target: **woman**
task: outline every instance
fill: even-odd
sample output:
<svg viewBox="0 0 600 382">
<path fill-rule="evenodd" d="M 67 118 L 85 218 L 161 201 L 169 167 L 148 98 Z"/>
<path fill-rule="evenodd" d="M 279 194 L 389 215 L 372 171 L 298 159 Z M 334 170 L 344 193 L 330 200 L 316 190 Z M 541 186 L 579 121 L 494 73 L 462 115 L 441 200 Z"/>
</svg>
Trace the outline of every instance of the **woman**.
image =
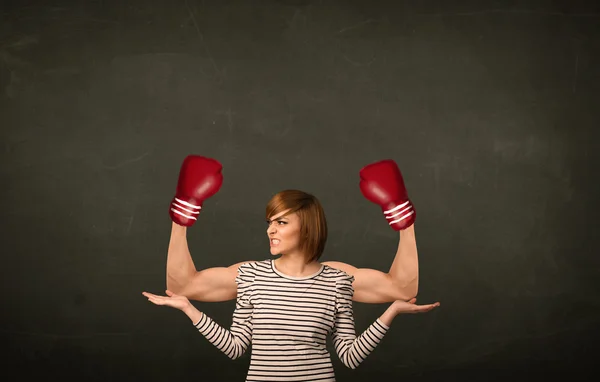
<svg viewBox="0 0 600 382">
<path fill-rule="evenodd" d="M 171 306 L 184 312 L 207 339 L 231 359 L 239 358 L 252 343 L 252 353 L 246 381 L 278 380 L 285 381 L 335 381 L 333 366 L 326 345 L 326 336 L 330 334 L 337 354 L 344 365 L 354 370 L 373 351 L 388 330 L 394 317 L 399 314 L 425 312 L 437 307 L 439 303 L 419 306 L 403 301 L 396 301 L 357 338 L 355 331 L 352 303 L 353 291 L 353 277 L 342 271 L 320 263 L 319 259 L 323 252 L 327 238 L 327 225 L 322 207 L 315 197 L 302 191 L 288 190 L 277 194 L 268 203 L 266 213 L 271 255 L 281 255 L 276 259 L 245 263 L 238 268 L 237 285 L 237 301 L 231 328 L 227 330 L 196 309 L 186 297 L 167 291 L 167 296 L 158 296 L 146 292 L 142 293 L 154 304 Z"/>
</svg>

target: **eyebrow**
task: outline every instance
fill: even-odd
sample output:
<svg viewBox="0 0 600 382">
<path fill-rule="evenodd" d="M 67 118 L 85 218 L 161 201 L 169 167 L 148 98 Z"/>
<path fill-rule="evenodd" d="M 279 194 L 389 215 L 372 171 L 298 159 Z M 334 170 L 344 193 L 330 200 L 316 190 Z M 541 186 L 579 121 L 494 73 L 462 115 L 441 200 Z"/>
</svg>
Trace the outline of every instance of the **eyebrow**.
<svg viewBox="0 0 600 382">
<path fill-rule="evenodd" d="M 281 217 L 272 219 L 267 219 L 267 221 L 283 220 L 289 220 L 284 216 Z"/>
</svg>

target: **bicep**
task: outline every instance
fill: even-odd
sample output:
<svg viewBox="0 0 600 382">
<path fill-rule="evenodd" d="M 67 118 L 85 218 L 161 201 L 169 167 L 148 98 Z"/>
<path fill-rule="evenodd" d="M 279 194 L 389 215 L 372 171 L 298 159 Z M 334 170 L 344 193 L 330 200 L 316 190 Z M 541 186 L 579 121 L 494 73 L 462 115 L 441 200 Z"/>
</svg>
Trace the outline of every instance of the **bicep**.
<svg viewBox="0 0 600 382">
<path fill-rule="evenodd" d="M 407 301 L 412 297 L 396 284 L 390 274 L 378 270 L 367 268 L 357 268 L 351 265 L 341 262 L 324 262 L 324 264 L 336 269 L 341 270 L 354 277 L 353 285 L 354 291 L 353 300 L 357 302 L 366 303 L 385 303 L 392 302 L 396 300 L 402 300 Z"/>
<path fill-rule="evenodd" d="M 397 299 L 403 299 L 405 296 L 398 295 L 398 289 L 394 283 L 394 281 L 389 274 L 377 270 L 366 268 L 359 268 L 353 273 L 354 279 L 353 285 L 354 291 L 353 300 L 357 302 L 370 303 L 385 303 L 393 301 Z"/>
<path fill-rule="evenodd" d="M 208 302 L 222 302 L 236 299 L 237 293 L 237 285 L 235 281 L 238 271 L 239 266 L 246 262 L 241 262 L 227 267 L 216 267 L 204 269 L 196 273 L 187 285 L 182 288 L 181 294 L 193 300 Z"/>
<path fill-rule="evenodd" d="M 353 300 L 357 302 L 370 303 L 382 303 L 390 301 L 390 293 L 393 289 L 392 281 L 389 274 L 377 270 L 366 268 L 357 268 L 349 264 L 341 262 L 324 262 L 323 264 L 342 271 L 354 277 L 353 285 L 354 291 Z"/>
</svg>

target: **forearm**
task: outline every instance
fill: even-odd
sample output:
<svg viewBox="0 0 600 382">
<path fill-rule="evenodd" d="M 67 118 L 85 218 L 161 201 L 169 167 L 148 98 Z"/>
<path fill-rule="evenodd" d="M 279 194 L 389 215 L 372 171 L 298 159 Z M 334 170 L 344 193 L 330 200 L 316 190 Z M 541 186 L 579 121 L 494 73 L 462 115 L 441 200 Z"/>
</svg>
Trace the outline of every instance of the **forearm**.
<svg viewBox="0 0 600 382">
<path fill-rule="evenodd" d="M 419 279 L 419 264 L 417 246 L 415 232 L 415 224 L 399 232 L 399 242 L 396 255 L 388 273 L 391 278 L 394 285 L 394 289 L 401 291 L 406 300 L 417 296 L 418 291 Z"/>
<path fill-rule="evenodd" d="M 362 333 L 357 339 L 352 335 L 353 329 L 344 334 L 344 330 L 339 330 L 338 337 L 334 342 L 337 351 L 344 365 L 352 369 L 356 368 L 374 351 L 389 329 L 398 312 L 391 304 L 382 315 Z M 340 328 L 344 326 L 349 328 L 353 325 L 340 325 Z M 349 323 L 352 321 L 346 319 Z"/>
<path fill-rule="evenodd" d="M 234 313 L 234 324 L 230 330 L 223 327 L 218 324 L 213 320 L 190 304 L 190 306 L 183 311 L 192 322 L 198 331 L 212 344 L 230 358 L 234 360 L 240 357 L 244 354 L 250 343 L 251 329 L 246 325 L 236 325 L 236 316 Z"/>
<path fill-rule="evenodd" d="M 186 315 L 191 320 L 194 325 L 198 324 L 203 315 L 203 313 L 201 312 L 191 304 L 190 304 L 188 308 L 182 310 Z"/>
<path fill-rule="evenodd" d="M 167 257 L 167 276 L 166 280 L 167 288 L 175 293 L 180 293 L 187 284 L 189 284 L 196 272 L 196 268 L 193 261 L 189 250 L 186 236 L 187 232 L 187 228 L 172 222 L 171 233 Z"/>
<path fill-rule="evenodd" d="M 397 314 L 396 310 L 393 307 L 393 305 L 390 305 L 383 314 L 379 317 L 379 321 L 380 321 L 389 328 Z"/>
<path fill-rule="evenodd" d="M 338 327 L 333 343 L 341 361 L 347 367 L 353 369 L 357 368 L 375 349 L 388 331 L 389 327 L 384 321 L 378 319 L 365 330 L 359 337 L 355 337 L 353 326 L 346 325 Z"/>
</svg>

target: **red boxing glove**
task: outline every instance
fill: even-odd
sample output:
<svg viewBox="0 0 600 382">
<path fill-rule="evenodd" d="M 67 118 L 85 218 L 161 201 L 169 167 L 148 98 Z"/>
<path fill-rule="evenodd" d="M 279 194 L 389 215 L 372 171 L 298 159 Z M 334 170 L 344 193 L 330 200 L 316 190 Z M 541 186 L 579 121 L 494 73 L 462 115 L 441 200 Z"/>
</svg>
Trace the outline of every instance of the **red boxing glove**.
<svg viewBox="0 0 600 382">
<path fill-rule="evenodd" d="M 409 199 L 402 175 L 396 163 L 392 160 L 384 160 L 365 166 L 360 172 L 360 189 L 365 198 L 381 207 L 383 212 L 391 227 L 397 231 L 403 230 L 411 226 L 414 222 L 416 218 L 416 212 L 412 203 Z"/>
<path fill-rule="evenodd" d="M 171 202 L 169 214 L 171 218 L 176 224 L 187 227 L 192 226 L 196 221 L 202 207 L 204 201 L 212 196 L 219 191 L 223 181 L 222 170 L 222 166 L 217 160 L 195 155 L 190 155 L 185 158 L 181 167 L 175 196 Z"/>
</svg>

